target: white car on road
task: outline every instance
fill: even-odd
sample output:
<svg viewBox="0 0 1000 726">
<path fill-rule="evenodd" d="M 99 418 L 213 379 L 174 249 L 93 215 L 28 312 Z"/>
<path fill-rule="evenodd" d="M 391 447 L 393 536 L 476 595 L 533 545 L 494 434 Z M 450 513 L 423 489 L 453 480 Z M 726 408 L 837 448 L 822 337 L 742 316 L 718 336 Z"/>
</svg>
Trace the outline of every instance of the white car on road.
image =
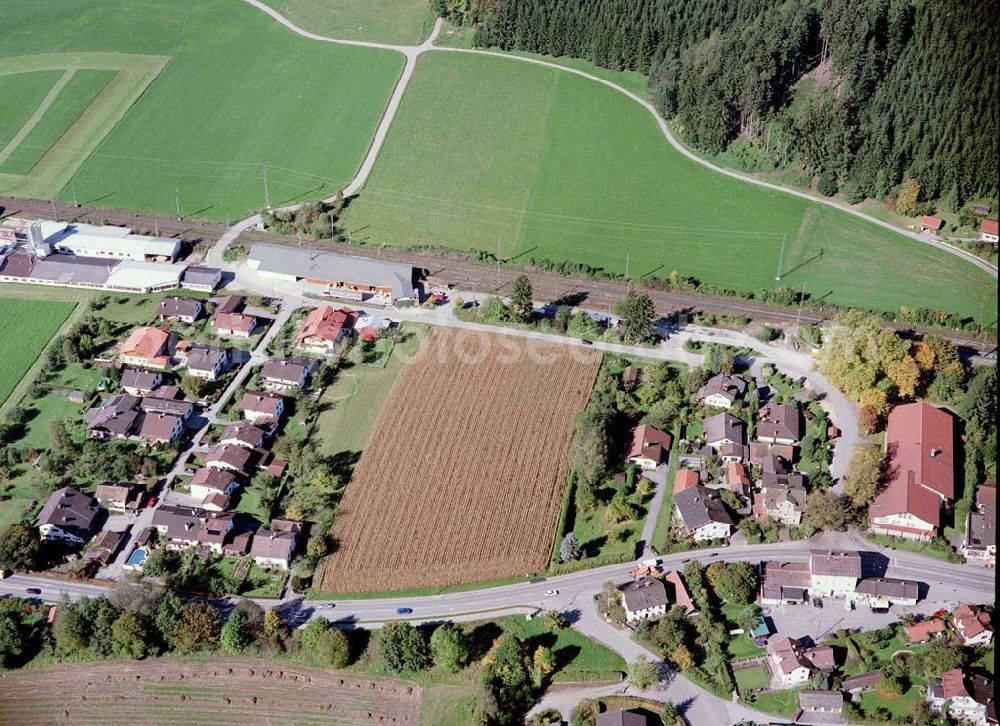
<svg viewBox="0 0 1000 726">
<path fill-rule="evenodd" d="M 545 597 L 551 597 L 556 596 L 559 594 L 559 590 L 555 589 L 550 589 L 545 592 Z"/>
</svg>

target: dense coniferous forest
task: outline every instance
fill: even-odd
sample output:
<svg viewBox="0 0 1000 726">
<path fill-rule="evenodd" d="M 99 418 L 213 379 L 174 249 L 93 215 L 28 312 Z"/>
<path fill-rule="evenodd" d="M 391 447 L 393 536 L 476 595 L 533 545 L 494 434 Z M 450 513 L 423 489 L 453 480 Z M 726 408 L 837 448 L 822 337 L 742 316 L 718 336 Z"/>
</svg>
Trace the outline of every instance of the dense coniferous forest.
<svg viewBox="0 0 1000 726">
<path fill-rule="evenodd" d="M 996 194 L 1000 131 L 998 65 L 1000 41 L 994 2 L 986 0 L 434 0 L 440 14 L 454 21 L 476 24 L 475 45 L 579 57 L 614 70 L 636 70 L 648 75 L 650 99 L 666 117 L 675 118 L 689 144 L 716 154 L 735 142 L 756 144 L 773 167 L 796 165 L 820 177 L 820 190 L 830 194 L 840 190 L 852 202 L 868 196 L 882 197 L 907 177 L 919 180 L 922 199 L 944 198 L 956 207 L 973 197 Z M 809 79 L 809 90 L 791 103 L 802 80 Z"/>
</svg>

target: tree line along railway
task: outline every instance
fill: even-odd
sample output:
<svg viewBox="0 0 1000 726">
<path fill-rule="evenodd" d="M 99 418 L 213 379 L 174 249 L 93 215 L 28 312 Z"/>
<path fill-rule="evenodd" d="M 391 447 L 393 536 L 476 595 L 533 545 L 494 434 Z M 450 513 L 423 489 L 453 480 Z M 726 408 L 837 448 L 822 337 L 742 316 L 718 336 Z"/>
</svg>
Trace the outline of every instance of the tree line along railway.
<svg viewBox="0 0 1000 726">
<path fill-rule="evenodd" d="M 833 317 L 837 311 L 790 308 L 716 296 L 665 291 L 617 281 L 576 278 L 535 270 L 522 270 L 462 259 L 459 251 L 451 256 L 409 252 L 382 247 L 346 244 L 329 240 L 302 239 L 295 236 L 252 230 L 243 235 L 247 244 L 266 242 L 296 247 L 306 247 L 404 263 L 423 270 L 428 287 L 452 287 L 484 295 L 503 294 L 519 274 L 528 274 L 537 298 L 585 306 L 597 310 L 608 310 L 631 289 L 647 293 L 654 302 L 657 312 L 672 320 L 680 314 L 693 315 L 698 313 L 741 317 L 764 323 L 787 324 L 792 323 L 819 324 Z M 0 197 L 0 218 L 11 215 L 123 225 L 154 230 L 160 235 L 175 236 L 207 245 L 217 241 L 229 227 L 214 222 L 84 206 L 58 202 Z M 910 335 L 941 335 L 976 354 L 993 354 L 996 350 L 996 335 L 972 335 L 952 330 L 934 329 L 884 321 L 883 326 Z"/>
</svg>

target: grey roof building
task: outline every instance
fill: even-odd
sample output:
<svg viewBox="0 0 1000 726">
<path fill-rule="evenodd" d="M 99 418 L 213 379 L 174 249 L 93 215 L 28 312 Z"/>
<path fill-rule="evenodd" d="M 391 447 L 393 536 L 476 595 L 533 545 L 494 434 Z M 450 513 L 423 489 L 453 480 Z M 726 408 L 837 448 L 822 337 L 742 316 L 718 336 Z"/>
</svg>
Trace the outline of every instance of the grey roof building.
<svg viewBox="0 0 1000 726">
<path fill-rule="evenodd" d="M 721 413 L 703 420 L 703 428 L 705 441 L 709 444 L 715 446 L 727 441 L 740 445 L 745 441 L 745 425 L 743 421 L 728 413 Z"/>
<path fill-rule="evenodd" d="M 620 585 L 618 588 L 621 593 L 626 606 L 629 611 L 638 612 L 659 608 L 664 608 L 670 603 L 663 581 L 650 577 L 644 577 L 638 580 Z"/>
<path fill-rule="evenodd" d="M 181 285 L 186 289 L 205 291 L 211 291 L 215 289 L 221 281 L 222 273 L 221 269 L 209 267 L 193 266 L 188 266 L 184 272 L 181 281 Z"/>
<path fill-rule="evenodd" d="M 727 402 L 731 404 L 744 396 L 748 388 L 748 381 L 740 375 L 726 374 L 721 373 L 710 378 L 698 393 L 698 400 L 712 404 Z"/>
<path fill-rule="evenodd" d="M 63 540 L 80 543 L 86 540 L 92 531 L 99 508 L 95 499 L 71 487 L 64 487 L 52 493 L 36 519 L 36 524 L 43 539 Z"/>
<path fill-rule="evenodd" d="M 649 721 L 645 714 L 632 710 L 617 709 L 599 714 L 595 721 L 595 726 L 649 726 Z"/>
<path fill-rule="evenodd" d="M 292 280 L 306 279 L 311 283 L 343 292 L 358 293 L 349 296 L 364 300 L 364 292 L 386 295 L 392 300 L 411 297 L 414 289 L 414 268 L 409 265 L 325 252 L 258 243 L 253 246 L 248 257 L 248 265 L 266 275 Z"/>
<path fill-rule="evenodd" d="M 699 485 L 684 490 L 675 495 L 675 503 L 678 513 L 686 527 L 690 530 L 694 530 L 706 525 L 714 523 L 732 526 L 733 522 L 721 501 L 713 491 L 703 486 Z"/>
<path fill-rule="evenodd" d="M 864 578 L 859 581 L 855 589 L 856 594 L 867 595 L 870 599 L 890 602 L 911 601 L 916 602 L 919 595 L 919 587 L 918 582 L 893 578 Z"/>
<path fill-rule="evenodd" d="M 99 287 L 104 287 L 119 262 L 94 258 L 78 257 L 71 255 L 57 254 L 38 259 L 33 268 L 29 277 L 36 280 L 65 284 Z"/>
<path fill-rule="evenodd" d="M 162 380 L 162 376 L 159 372 L 136 369 L 126 369 L 122 374 L 120 383 L 122 388 L 134 395 L 151 392 L 158 387 Z"/>
</svg>

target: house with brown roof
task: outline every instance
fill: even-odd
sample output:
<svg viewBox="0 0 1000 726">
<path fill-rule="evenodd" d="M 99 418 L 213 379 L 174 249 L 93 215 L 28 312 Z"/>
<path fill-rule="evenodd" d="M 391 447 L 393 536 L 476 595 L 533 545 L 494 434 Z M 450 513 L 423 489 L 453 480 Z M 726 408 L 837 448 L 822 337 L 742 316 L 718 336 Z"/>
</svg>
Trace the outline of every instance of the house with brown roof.
<svg viewBox="0 0 1000 726">
<path fill-rule="evenodd" d="M 873 688 L 885 678 L 884 673 L 880 670 L 876 670 L 857 675 L 844 678 L 841 684 L 842 690 L 853 695 L 856 695 Z"/>
<path fill-rule="evenodd" d="M 955 493 L 954 451 L 954 428 L 952 416 L 945 411 L 921 401 L 897 406 L 890 411 L 886 433 L 886 451 L 892 480 L 910 480 L 909 472 L 913 473 L 913 482 L 933 492 L 942 500 L 953 500 Z"/>
<path fill-rule="evenodd" d="M 678 468 L 675 473 L 673 495 L 690 488 L 700 485 L 700 476 L 698 472 L 687 468 Z"/>
<path fill-rule="evenodd" d="M 266 432 L 262 429 L 246 421 L 238 421 L 227 425 L 221 435 L 219 443 L 223 446 L 232 445 L 241 446 L 249 449 L 253 449 L 261 447 L 265 441 Z"/>
<path fill-rule="evenodd" d="M 141 396 L 146 395 L 152 392 L 162 384 L 162 374 L 157 371 L 148 371 L 128 368 L 124 370 L 121 375 L 120 384 L 124 391 L 134 396 Z"/>
<path fill-rule="evenodd" d="M 622 387 L 626 392 L 630 392 L 636 388 L 639 382 L 640 374 L 640 370 L 638 367 L 629 365 L 623 370 L 622 377 Z"/>
<path fill-rule="evenodd" d="M 96 562 L 102 565 L 105 565 L 112 561 L 120 546 L 125 537 L 126 533 L 109 530 L 103 530 L 93 539 L 84 555 L 84 559 L 90 562 Z"/>
<path fill-rule="evenodd" d="M 801 413 L 795 404 L 770 404 L 760 409 L 758 413 L 756 436 L 759 441 L 772 444 L 796 445 L 802 436 L 803 424 Z"/>
<path fill-rule="evenodd" d="M 302 356 L 294 356 L 286 359 L 272 359 L 266 362 L 262 368 L 261 374 L 262 386 L 265 390 L 279 392 L 304 389 L 310 375 L 317 363 L 315 359 Z"/>
<path fill-rule="evenodd" d="M 924 215 L 920 217 L 919 224 L 921 232 L 925 232 L 935 234 L 941 229 L 944 223 L 942 219 L 929 215 Z"/>
<path fill-rule="evenodd" d="M 844 701 L 844 695 L 841 691 L 831 690 L 801 690 L 799 694 L 799 709 L 794 716 L 796 723 L 815 724 L 838 724 L 843 723 L 842 716 Z"/>
<path fill-rule="evenodd" d="M 732 407 L 734 403 L 746 394 L 749 384 L 746 378 L 741 375 L 720 373 L 710 378 L 698 393 L 698 399 L 702 404 L 719 408 L 728 409 Z"/>
<path fill-rule="evenodd" d="M 129 394 L 117 394 L 111 396 L 99 406 L 89 409 L 84 415 L 84 423 L 92 438 L 103 440 L 110 439 L 127 439 L 139 430 L 142 414 L 138 407 L 140 399 Z"/>
<path fill-rule="evenodd" d="M 802 473 L 789 471 L 790 472 L 776 473 L 763 472 L 759 483 L 762 488 L 804 488 L 805 482 L 805 477 Z"/>
<path fill-rule="evenodd" d="M 188 350 L 185 362 L 187 374 L 197 378 L 213 381 L 218 380 L 229 368 L 231 361 L 228 348 L 215 346 L 191 345 Z"/>
<path fill-rule="evenodd" d="M 849 597 L 855 592 L 855 588 L 862 574 L 860 553 L 852 551 L 811 550 L 809 563 L 810 579 L 810 594 L 814 596 L 841 597 Z"/>
<path fill-rule="evenodd" d="M 937 536 L 940 523 L 941 500 L 933 491 L 916 484 L 914 471 L 907 471 L 904 478 L 893 478 L 887 486 L 877 494 L 869 506 L 868 519 L 870 529 L 874 534 L 887 535 L 917 541 L 929 541 Z"/>
<path fill-rule="evenodd" d="M 230 445 L 220 445 L 211 448 L 205 458 L 205 467 L 228 470 L 237 474 L 248 474 L 260 461 L 261 457 L 257 450 L 248 449 L 242 446 Z"/>
<path fill-rule="evenodd" d="M 788 526 L 798 527 L 801 522 L 807 495 L 805 489 L 801 487 L 791 487 L 773 486 L 754 493 L 752 511 L 755 519 L 759 519 L 765 516 L 769 516 L 776 521 Z"/>
<path fill-rule="evenodd" d="M 358 313 L 348 308 L 333 309 L 330 305 L 312 309 L 304 320 L 296 337 L 296 345 L 304 349 L 326 354 L 336 353 L 339 349 L 341 342 L 353 333 L 353 329 L 358 317 Z"/>
<path fill-rule="evenodd" d="M 952 614 L 952 627 L 964 646 L 970 647 L 988 647 L 992 641 L 994 630 L 989 613 L 976 606 L 969 604 L 961 604 Z"/>
<path fill-rule="evenodd" d="M 177 440 L 183 431 L 183 420 L 178 416 L 160 412 L 152 412 L 143 414 L 137 437 L 147 444 L 170 444 Z"/>
<path fill-rule="evenodd" d="M 64 487 L 52 493 L 36 519 L 35 525 L 42 540 L 60 542 L 73 545 L 82 545 L 89 539 L 93 531 L 99 508 L 95 499 L 72 487 Z"/>
<path fill-rule="evenodd" d="M 988 567 L 994 567 L 996 562 L 996 489 L 992 487 L 979 486 L 976 490 L 976 510 L 969 513 L 966 519 L 966 531 L 960 549 L 961 553 L 969 560 L 973 562 L 978 562 Z"/>
<path fill-rule="evenodd" d="M 725 476 L 725 483 L 728 489 L 744 499 L 750 496 L 751 483 L 750 478 L 743 463 L 732 461 L 727 464 Z"/>
<path fill-rule="evenodd" d="M 213 317 L 211 323 L 213 330 L 217 335 L 227 337 L 250 338 L 257 325 L 256 317 L 242 313 L 217 312 Z"/>
<path fill-rule="evenodd" d="M 745 441 L 745 425 L 743 421 L 728 413 L 721 413 L 705 419 L 703 423 L 703 436 L 707 445 L 718 451 L 726 444 L 742 447 Z"/>
<path fill-rule="evenodd" d="M 250 549 L 250 553 L 256 563 L 262 567 L 288 569 L 295 549 L 297 537 L 301 529 L 274 527 L 275 520 L 269 528 L 260 528 L 254 534 Z"/>
<path fill-rule="evenodd" d="M 811 582 L 809 563 L 765 561 L 762 566 L 760 601 L 761 605 L 799 604 L 806 600 Z"/>
<path fill-rule="evenodd" d="M 806 649 L 803 653 L 805 657 L 817 671 L 827 673 L 831 672 L 837 667 L 835 653 L 832 647 L 825 645 L 818 645 Z"/>
<path fill-rule="evenodd" d="M 643 620 L 657 620 L 665 615 L 670 604 L 663 581 L 652 577 L 644 577 L 617 587 L 621 594 L 627 622 L 637 622 Z"/>
<path fill-rule="evenodd" d="M 595 721 L 595 726 L 650 726 L 650 722 L 646 714 L 636 710 L 628 709 L 615 709 L 598 714 Z"/>
<path fill-rule="evenodd" d="M 996 244 L 1000 241 L 1000 229 L 998 229 L 998 220 L 988 219 L 981 220 L 979 229 L 981 241 Z"/>
<path fill-rule="evenodd" d="M 631 442 L 626 455 L 626 461 L 634 463 L 643 470 L 650 470 L 654 469 L 666 461 L 671 444 L 672 438 L 670 434 L 647 425 L 641 425 L 634 428 L 631 433 Z"/>
<path fill-rule="evenodd" d="M 161 299 L 158 309 L 158 316 L 161 322 L 168 320 L 176 320 L 190 324 L 199 318 L 203 310 L 203 304 L 199 299 L 174 296 L 168 296 Z"/>
<path fill-rule="evenodd" d="M 225 468 L 206 466 L 198 469 L 188 483 L 190 496 L 203 502 L 218 495 L 229 497 L 238 486 L 238 481 L 233 471 Z M 216 499 L 216 503 L 222 503 Z"/>
<path fill-rule="evenodd" d="M 684 610 L 687 615 L 691 615 L 695 613 L 697 609 L 688 591 L 679 571 L 669 571 L 664 575 L 663 580 L 668 598 L 674 607 L 678 607 Z"/>
<path fill-rule="evenodd" d="M 240 312 L 244 309 L 245 301 L 243 297 L 238 295 L 227 295 L 217 301 L 215 309 L 216 314 L 221 313 L 227 314 Z"/>
<path fill-rule="evenodd" d="M 749 443 L 749 459 L 751 464 L 759 467 L 763 467 L 766 460 L 772 457 L 780 459 L 789 462 L 793 460 L 794 456 L 794 446 L 783 444 L 773 444 L 766 442 L 758 441 L 754 441 Z"/>
<path fill-rule="evenodd" d="M 116 514 L 135 513 L 140 508 L 143 497 L 143 489 L 137 485 L 129 483 L 118 483 L 109 481 L 99 484 L 96 488 L 94 497 L 98 503 L 110 512 Z"/>
<path fill-rule="evenodd" d="M 161 505 L 154 512 L 151 524 L 166 541 L 168 549 L 182 549 L 193 546 L 202 548 L 220 555 L 227 537 L 233 526 L 234 515 L 229 512 L 211 512 L 200 508 L 169 505 Z"/>
<path fill-rule="evenodd" d="M 724 505 L 714 491 L 699 485 L 674 494 L 675 508 L 675 518 L 680 522 L 686 533 L 696 541 L 706 541 L 716 539 L 727 539 L 731 535 L 734 524 Z"/>
<path fill-rule="evenodd" d="M 945 624 L 940 620 L 935 618 L 904 626 L 904 630 L 906 634 L 908 642 L 913 644 L 917 644 L 925 642 L 937 637 L 946 632 Z"/>
<path fill-rule="evenodd" d="M 770 669 L 776 680 L 780 682 L 782 687 L 794 687 L 805 683 L 812 677 L 813 671 L 812 664 L 804 657 L 804 647 L 799 640 L 785 636 L 781 636 L 768 641 L 767 647 Z"/>
<path fill-rule="evenodd" d="M 143 326 L 133 330 L 119 350 L 120 358 L 125 364 L 160 370 L 168 369 L 170 362 L 169 348 L 170 332 L 151 326 Z"/>
<path fill-rule="evenodd" d="M 974 697 L 965 675 L 959 667 L 943 673 L 940 679 L 932 681 L 927 688 L 927 703 L 932 713 L 938 714 L 944 712 L 946 705 L 949 720 L 965 723 L 985 725 L 987 708 L 985 704 L 979 703 Z"/>
<path fill-rule="evenodd" d="M 282 397 L 271 393 L 256 391 L 246 391 L 239 404 L 239 410 L 245 419 L 252 423 L 267 426 L 276 426 L 284 412 L 284 401 Z"/>
<path fill-rule="evenodd" d="M 884 578 L 875 577 L 862 579 L 856 584 L 854 598 L 858 600 L 866 600 L 870 608 L 887 608 L 893 605 L 916 605 L 919 598 L 919 584 L 914 581 L 891 578 Z"/>
</svg>

